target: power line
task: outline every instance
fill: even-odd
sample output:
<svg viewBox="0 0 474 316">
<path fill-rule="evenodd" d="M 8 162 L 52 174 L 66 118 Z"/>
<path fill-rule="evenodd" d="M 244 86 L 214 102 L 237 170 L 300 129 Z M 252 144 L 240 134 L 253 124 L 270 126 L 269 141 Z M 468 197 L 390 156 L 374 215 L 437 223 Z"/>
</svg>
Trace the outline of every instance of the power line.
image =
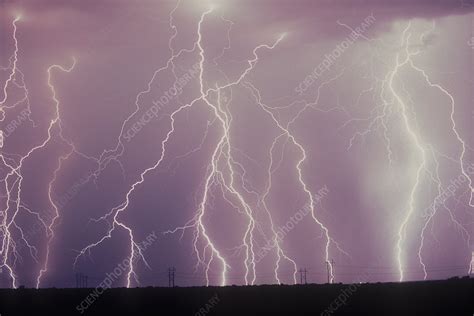
<svg viewBox="0 0 474 316">
<path fill-rule="evenodd" d="M 199 273 L 182 271 L 177 273 L 175 267 L 171 267 L 164 271 L 157 271 L 152 274 L 146 274 L 142 276 L 140 281 L 144 283 L 159 284 L 166 284 L 166 275 L 168 275 L 168 287 L 175 287 L 177 278 L 188 284 L 195 283 L 197 284 L 206 283 L 207 278 L 218 279 L 222 277 L 222 273 L 209 271 L 206 275 Z M 369 281 L 374 282 L 380 279 L 391 278 L 396 278 L 399 274 L 395 267 L 381 266 L 338 265 L 338 269 L 337 273 L 332 272 L 335 277 L 342 278 L 349 280 L 363 277 L 363 281 Z M 326 272 L 319 267 L 315 269 L 301 268 L 298 271 L 278 269 L 278 273 L 281 279 L 292 280 L 296 273 L 299 273 L 299 284 L 307 284 L 308 278 L 312 279 L 314 283 L 322 283 L 317 281 L 326 276 L 330 284 L 330 276 L 328 270 L 328 264 L 326 264 Z M 425 269 L 429 273 L 435 273 L 448 274 L 452 276 L 464 276 L 469 274 L 469 267 L 465 266 L 454 266 L 437 266 Z M 88 287 L 88 280 L 91 279 L 93 284 L 98 284 L 106 277 L 101 275 L 95 275 L 91 276 L 80 273 L 76 273 L 76 288 L 83 288 Z M 274 272 L 271 272 L 262 272 L 256 274 L 257 284 L 273 284 Z M 244 278 L 243 273 L 227 273 L 226 278 L 229 284 L 235 283 L 240 284 Z M 420 267 L 405 267 L 405 271 L 415 277 L 415 279 L 421 281 L 423 272 Z M 356 269 L 360 271 L 351 271 L 351 269 Z M 334 266 L 334 261 L 330 261 Z M 416 278 L 417 274 L 420 278 Z"/>
</svg>

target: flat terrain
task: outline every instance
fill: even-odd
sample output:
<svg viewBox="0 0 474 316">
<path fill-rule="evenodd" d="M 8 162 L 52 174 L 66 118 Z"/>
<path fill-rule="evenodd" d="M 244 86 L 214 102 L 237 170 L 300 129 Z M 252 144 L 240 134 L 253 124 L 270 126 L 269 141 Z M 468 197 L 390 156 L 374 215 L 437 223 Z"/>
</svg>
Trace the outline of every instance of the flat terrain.
<svg viewBox="0 0 474 316">
<path fill-rule="evenodd" d="M 291 286 L 285 285 L 211 287 L 167 288 L 116 288 L 103 291 L 92 289 L 20 289 L 16 290 L 4 289 L 0 290 L 0 316 L 21 315 L 82 315 L 123 315 L 226 315 L 296 315 L 398 315 L 440 315 L 451 316 L 474 315 L 474 279 L 464 278 L 441 281 L 413 282 L 407 283 L 345 284 L 321 285 L 316 284 Z"/>
</svg>

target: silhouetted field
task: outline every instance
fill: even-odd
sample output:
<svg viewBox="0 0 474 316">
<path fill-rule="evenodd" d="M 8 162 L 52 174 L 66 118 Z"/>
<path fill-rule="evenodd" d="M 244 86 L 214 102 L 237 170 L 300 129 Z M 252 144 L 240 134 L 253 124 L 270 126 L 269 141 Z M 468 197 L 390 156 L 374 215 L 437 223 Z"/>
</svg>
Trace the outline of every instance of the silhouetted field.
<svg viewBox="0 0 474 316">
<path fill-rule="evenodd" d="M 0 290 L 0 316 L 21 315 L 82 315 L 123 315 L 222 315 L 226 316 L 231 315 L 346 315 L 440 315 L 451 316 L 474 315 L 474 279 L 463 278 L 440 281 L 401 283 L 310 285 L 285 285 L 209 287 L 169 288 L 135 288 L 131 289 L 119 288 L 95 291 L 95 289 L 20 289 L 16 290 L 4 289 Z"/>
</svg>

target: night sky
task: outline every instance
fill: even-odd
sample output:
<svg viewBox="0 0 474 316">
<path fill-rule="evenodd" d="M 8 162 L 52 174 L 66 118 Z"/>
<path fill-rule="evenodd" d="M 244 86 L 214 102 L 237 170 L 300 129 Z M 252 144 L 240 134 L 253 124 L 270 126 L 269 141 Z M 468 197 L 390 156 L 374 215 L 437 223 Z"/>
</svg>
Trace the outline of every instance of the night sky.
<svg viewBox="0 0 474 316">
<path fill-rule="evenodd" d="M 75 273 L 87 275 L 91 286 L 97 285 L 110 273 L 117 275 L 112 286 L 168 285 L 168 267 L 176 267 L 176 285 L 289 284 L 299 282 L 299 269 L 306 269 L 311 283 L 342 282 L 440 279 L 468 274 L 474 251 L 474 117 L 473 99 L 474 5 L 473 0 L 430 0 L 204 1 L 122 0 L 116 1 L 0 0 L 0 287 L 75 287 Z"/>
</svg>

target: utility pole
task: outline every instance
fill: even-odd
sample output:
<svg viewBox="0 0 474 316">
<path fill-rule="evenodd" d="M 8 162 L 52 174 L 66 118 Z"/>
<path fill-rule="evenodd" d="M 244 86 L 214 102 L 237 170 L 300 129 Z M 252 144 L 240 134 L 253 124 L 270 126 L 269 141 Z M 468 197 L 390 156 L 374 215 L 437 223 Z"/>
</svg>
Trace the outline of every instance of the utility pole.
<svg viewBox="0 0 474 316">
<path fill-rule="evenodd" d="M 304 270 L 302 269 L 299 270 L 300 276 L 300 284 L 308 284 L 307 283 L 307 272 L 306 267 Z M 304 279 L 304 283 L 303 282 Z"/>
<path fill-rule="evenodd" d="M 76 288 L 87 288 L 88 278 L 88 276 L 81 273 L 76 273 Z"/>
<path fill-rule="evenodd" d="M 175 287 L 175 271 L 176 271 L 175 267 L 171 267 L 169 268 L 168 269 L 169 286 L 170 287 Z"/>
</svg>

